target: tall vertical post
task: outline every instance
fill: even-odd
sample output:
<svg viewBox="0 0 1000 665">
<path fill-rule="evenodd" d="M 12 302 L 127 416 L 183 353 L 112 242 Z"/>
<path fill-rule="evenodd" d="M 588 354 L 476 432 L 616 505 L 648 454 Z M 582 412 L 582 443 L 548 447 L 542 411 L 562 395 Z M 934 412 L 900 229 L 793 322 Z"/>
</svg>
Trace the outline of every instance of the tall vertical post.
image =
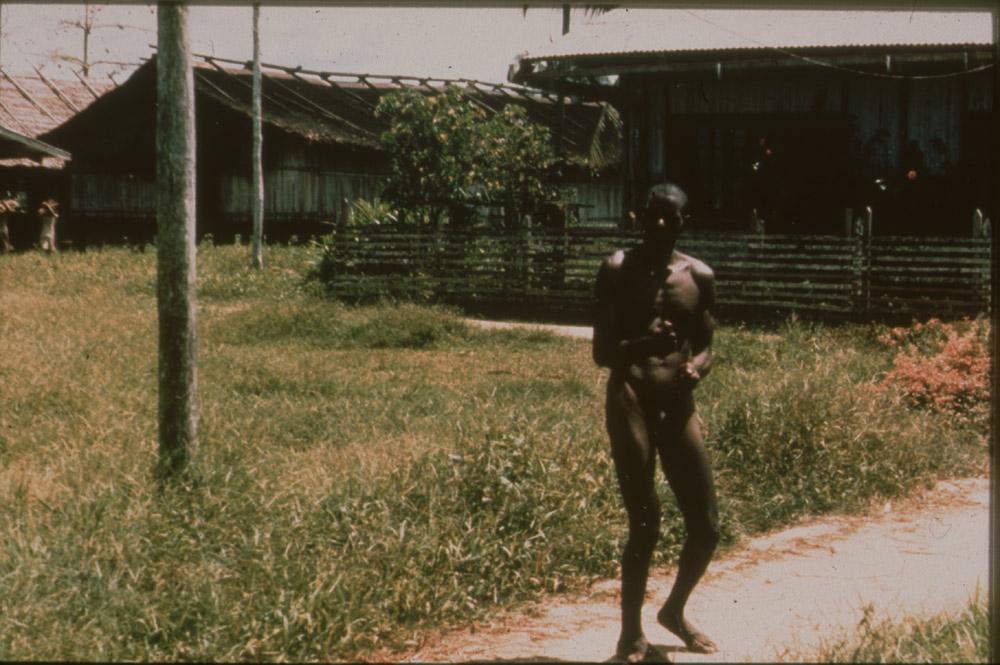
<svg viewBox="0 0 1000 665">
<path fill-rule="evenodd" d="M 187 7 L 182 3 L 160 1 L 157 10 L 158 26 L 156 140 L 157 230 L 157 291 L 159 334 L 159 446 L 158 475 L 165 480 L 177 476 L 186 469 L 196 440 L 197 409 L 196 372 L 195 134 L 194 89 L 187 22 Z"/>
<path fill-rule="evenodd" d="M 264 191 L 262 160 L 262 83 L 260 57 L 260 39 L 259 28 L 260 2 L 255 2 L 253 6 L 253 46 L 252 105 L 252 223 L 251 262 L 252 267 L 259 269 L 263 267 L 263 225 Z"/>
<path fill-rule="evenodd" d="M 872 227 L 873 213 L 871 207 L 866 207 L 862 216 L 854 220 L 852 239 L 852 304 L 855 318 L 860 318 L 867 315 L 870 310 L 870 239 Z"/>
<path fill-rule="evenodd" d="M 565 158 L 565 130 L 566 126 L 565 103 L 565 96 L 561 93 L 558 98 L 558 119 L 556 143 L 556 150 L 558 159 L 562 162 Z M 561 35 L 564 36 L 569 33 L 570 29 L 571 4 L 562 4 L 562 24 Z M 562 171 L 562 164 L 560 164 L 560 174 Z"/>
<path fill-rule="evenodd" d="M 997 397 L 1000 393 L 1000 380 L 997 375 L 1000 362 L 1000 335 L 994 327 L 992 338 L 991 393 L 992 424 L 990 443 L 990 475 L 991 481 L 990 504 L 989 585 L 990 648 L 988 662 L 996 662 L 1000 655 L 1000 584 L 997 567 L 997 541 L 1000 534 L 998 523 L 998 497 L 1000 493 L 1000 479 L 998 475 L 997 450 L 997 433 L 1000 426 L 1000 408 Z M 993 144 L 991 176 L 994 182 L 991 220 L 1000 220 L 1000 10 L 994 9 L 992 15 L 993 64 L 992 137 Z M 1000 257 L 998 250 L 998 230 L 995 223 L 990 235 L 991 249 L 991 319 L 995 324 L 1000 305 L 998 278 L 1000 271 L 997 264 Z"/>
</svg>

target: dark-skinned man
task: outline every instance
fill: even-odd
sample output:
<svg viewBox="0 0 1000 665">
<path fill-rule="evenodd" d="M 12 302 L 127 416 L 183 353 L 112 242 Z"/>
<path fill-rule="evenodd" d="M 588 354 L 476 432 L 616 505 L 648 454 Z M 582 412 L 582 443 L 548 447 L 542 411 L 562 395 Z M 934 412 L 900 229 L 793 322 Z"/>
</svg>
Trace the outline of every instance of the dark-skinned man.
<svg viewBox="0 0 1000 665">
<path fill-rule="evenodd" d="M 714 322 L 710 313 L 715 293 L 713 272 L 703 263 L 674 249 L 683 224 L 687 196 L 679 186 L 667 183 L 652 187 L 640 217 L 644 236 L 638 248 L 617 252 L 603 262 L 597 275 L 593 355 L 596 364 L 611 369 L 607 387 L 606 420 L 613 458 L 628 519 L 628 538 L 622 558 L 622 625 L 616 655 L 632 663 L 646 658 L 649 645 L 641 626 L 641 614 L 652 553 L 659 537 L 660 509 L 654 482 L 657 455 L 683 517 L 687 531 L 673 588 L 657 616 L 659 623 L 680 638 L 691 652 L 714 653 L 716 645 L 689 622 L 683 613 L 689 596 L 706 569 L 719 540 L 718 510 L 713 478 L 693 400 L 693 390 L 711 368 Z"/>
</svg>

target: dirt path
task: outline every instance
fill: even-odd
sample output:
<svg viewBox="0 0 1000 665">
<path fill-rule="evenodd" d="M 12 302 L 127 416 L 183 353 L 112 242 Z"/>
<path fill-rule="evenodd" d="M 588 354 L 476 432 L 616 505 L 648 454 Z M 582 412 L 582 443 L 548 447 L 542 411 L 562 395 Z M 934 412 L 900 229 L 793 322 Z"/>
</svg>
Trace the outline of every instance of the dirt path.
<svg viewBox="0 0 1000 665">
<path fill-rule="evenodd" d="M 591 339 L 593 334 L 592 326 L 576 326 L 533 323 L 494 321 L 475 319 L 464 319 L 465 323 L 487 330 L 520 329 L 548 331 L 560 335 L 580 338 Z"/>
<path fill-rule="evenodd" d="M 875 620 L 958 611 L 977 593 L 984 598 L 988 591 L 989 482 L 985 477 L 946 482 L 895 505 L 887 504 L 867 516 L 830 516 L 748 541 L 715 562 L 689 602 L 688 616 L 719 643 L 720 651 L 708 657 L 687 653 L 679 641 L 655 623 L 655 612 L 669 590 L 674 571 L 653 572 L 644 617 L 648 638 L 675 662 L 773 662 L 786 653 L 811 654 L 823 639 L 851 635 L 870 606 Z M 596 584 L 584 595 L 555 597 L 518 613 L 506 614 L 483 626 L 440 636 L 413 653 L 396 655 L 391 659 L 430 662 L 497 661 L 605 661 L 611 659 L 618 630 L 618 581 L 609 580 Z M 589 339 L 591 328 L 469 321 L 484 328 L 529 327 Z"/>
<path fill-rule="evenodd" d="M 749 541 L 714 563 L 689 603 L 689 615 L 720 645 L 720 652 L 706 657 L 684 651 L 681 642 L 655 624 L 655 611 L 669 589 L 673 572 L 653 573 L 644 617 L 648 638 L 675 662 L 717 662 L 774 661 L 786 652 L 808 654 L 819 645 L 820 639 L 852 634 L 870 604 L 876 617 L 928 616 L 943 611 L 960 611 L 978 591 L 983 598 L 988 591 L 988 479 L 981 478 L 939 483 L 934 489 L 895 505 L 888 504 L 866 516 L 832 516 Z M 391 659 L 427 662 L 498 661 L 605 661 L 612 657 L 618 629 L 618 582 L 612 579 L 596 584 L 584 595 L 554 598 L 476 629 L 443 635 L 414 653 L 397 655 Z"/>
</svg>

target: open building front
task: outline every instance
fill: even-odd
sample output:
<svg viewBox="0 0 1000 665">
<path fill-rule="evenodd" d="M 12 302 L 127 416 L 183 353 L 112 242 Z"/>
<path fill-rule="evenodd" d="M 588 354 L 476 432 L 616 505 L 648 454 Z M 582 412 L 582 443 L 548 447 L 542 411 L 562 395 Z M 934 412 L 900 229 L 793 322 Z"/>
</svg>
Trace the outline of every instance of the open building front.
<svg viewBox="0 0 1000 665">
<path fill-rule="evenodd" d="M 603 27 L 598 41 L 584 27 L 548 52 L 519 57 L 511 72 L 511 81 L 588 98 L 611 100 L 622 112 L 625 128 L 624 201 L 633 210 L 651 183 L 665 179 L 675 180 L 691 194 L 691 211 L 699 228 L 747 231 L 760 221 L 769 233 L 844 234 L 845 222 L 871 206 L 875 235 L 970 235 L 976 231 L 973 221 L 977 208 L 989 217 L 991 204 L 992 50 L 989 35 L 960 22 L 935 33 L 935 43 L 914 43 L 903 12 L 892 26 L 882 21 L 869 26 L 805 25 L 777 21 L 758 41 L 749 28 L 738 35 L 681 13 L 668 22 L 635 21 L 625 15 Z"/>
<path fill-rule="evenodd" d="M 561 141 L 567 155 L 566 184 L 579 184 L 575 198 L 594 217 L 617 215 L 622 206 L 616 160 L 597 165 L 597 178 L 588 157 L 603 107 L 592 102 L 569 103 L 561 117 L 556 97 L 519 86 L 466 81 L 312 71 L 265 64 L 262 74 L 265 235 L 272 242 L 327 233 L 344 212 L 347 203 L 378 198 L 389 170 L 389 155 L 380 147 L 379 135 L 388 126 L 373 112 L 382 95 L 408 87 L 433 95 L 448 85 L 463 85 L 480 105 L 493 113 L 509 103 L 523 106 L 533 120 L 549 128 L 555 141 Z M 74 160 L 67 169 L 69 198 L 64 209 L 64 231 L 80 244 L 123 241 L 141 244 L 155 237 L 155 58 L 144 64 L 120 87 L 45 136 L 46 140 L 74 152 Z M 251 225 L 251 162 L 252 75 L 248 65 L 219 58 L 197 57 L 194 70 L 197 147 L 197 226 L 199 238 L 211 234 L 217 241 L 232 241 L 236 235 L 249 236 Z"/>
<path fill-rule="evenodd" d="M 0 199 L 17 201 L 12 212 L 7 205 L 3 215 L 9 244 L 17 249 L 26 249 L 38 243 L 42 223 L 36 212 L 43 201 L 52 200 L 62 202 L 66 196 L 64 170 L 71 158 L 70 153 L 40 138 L 46 132 L 72 117 L 97 99 L 104 92 L 115 87 L 112 79 L 90 80 L 79 77 L 74 81 L 47 75 L 39 69 L 34 75 L 13 75 L 0 66 Z"/>
</svg>

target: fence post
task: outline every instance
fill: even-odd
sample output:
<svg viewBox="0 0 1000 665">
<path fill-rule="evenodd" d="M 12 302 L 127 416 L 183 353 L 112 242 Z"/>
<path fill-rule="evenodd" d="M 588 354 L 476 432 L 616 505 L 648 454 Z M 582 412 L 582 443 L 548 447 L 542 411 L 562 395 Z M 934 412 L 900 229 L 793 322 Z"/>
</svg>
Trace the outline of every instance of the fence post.
<svg viewBox="0 0 1000 665">
<path fill-rule="evenodd" d="M 334 252 L 341 253 L 346 250 L 346 245 L 345 241 L 347 234 L 347 230 L 350 226 L 352 221 L 352 208 L 348 199 L 345 197 L 340 200 L 340 210 L 335 222 L 334 233 Z"/>
<path fill-rule="evenodd" d="M 752 232 L 761 235 L 765 234 L 766 221 L 758 216 L 758 212 L 755 207 L 751 212 L 751 226 Z"/>
<path fill-rule="evenodd" d="M 866 207 L 862 216 L 855 219 L 852 231 L 853 242 L 852 247 L 852 297 L 855 316 L 860 317 L 869 313 L 871 308 L 870 295 L 871 267 L 871 245 L 870 241 L 873 221 L 873 212 L 871 207 Z"/>
<path fill-rule="evenodd" d="M 980 297 L 984 299 L 987 312 L 990 312 L 990 276 L 991 262 L 989 252 L 987 252 L 986 261 L 980 264 L 979 271 L 979 280 L 978 289 Z M 977 241 L 989 238 L 990 232 L 990 220 L 984 217 L 982 210 L 977 208 L 973 213 L 972 228 L 973 239 Z"/>
<path fill-rule="evenodd" d="M 525 295 L 529 297 L 532 289 L 533 274 L 532 247 L 532 218 L 530 214 L 525 214 L 522 219 L 522 223 L 521 227 L 523 231 L 522 236 L 522 277 Z"/>
<path fill-rule="evenodd" d="M 984 237 L 984 218 L 981 209 L 974 209 L 972 220 L 972 237 L 977 239 Z"/>
</svg>

